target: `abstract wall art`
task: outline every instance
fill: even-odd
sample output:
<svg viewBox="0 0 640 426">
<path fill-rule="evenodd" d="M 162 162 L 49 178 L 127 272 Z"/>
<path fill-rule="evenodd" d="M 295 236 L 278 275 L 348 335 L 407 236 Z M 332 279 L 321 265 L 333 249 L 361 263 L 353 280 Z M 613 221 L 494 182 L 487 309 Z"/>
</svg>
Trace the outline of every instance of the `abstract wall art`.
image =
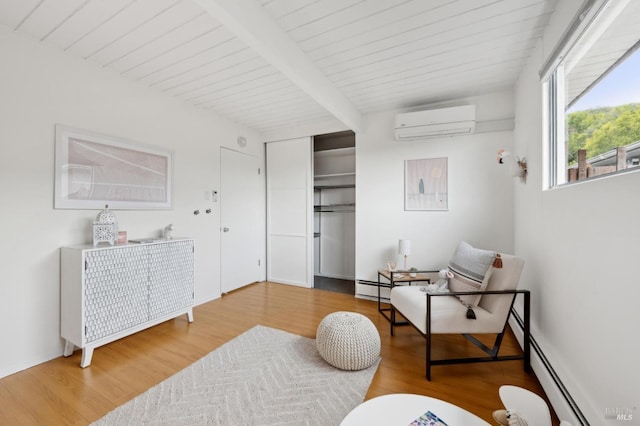
<svg viewBox="0 0 640 426">
<path fill-rule="evenodd" d="M 405 210 L 409 211 L 416 210 L 448 210 L 448 158 L 439 158 L 408 160 L 405 161 Z"/>
<path fill-rule="evenodd" d="M 56 125 L 55 170 L 55 196 L 54 207 L 58 209 L 102 209 L 107 203 L 111 209 L 172 209 L 172 181 L 173 155 L 170 151 L 131 142 L 121 138 L 99 134 L 62 125 Z"/>
</svg>

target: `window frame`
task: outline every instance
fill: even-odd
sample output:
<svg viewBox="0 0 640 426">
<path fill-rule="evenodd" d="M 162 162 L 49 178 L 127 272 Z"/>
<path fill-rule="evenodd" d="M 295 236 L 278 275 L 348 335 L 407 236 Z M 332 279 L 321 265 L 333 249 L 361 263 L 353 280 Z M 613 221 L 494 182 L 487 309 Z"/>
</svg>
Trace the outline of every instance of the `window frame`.
<svg viewBox="0 0 640 426">
<path fill-rule="evenodd" d="M 601 178 L 638 171 L 640 167 L 628 168 L 569 182 L 567 156 L 566 125 L 564 81 L 564 61 L 578 42 L 589 35 L 590 31 L 600 31 L 592 26 L 593 22 L 607 5 L 610 0 L 585 0 L 577 12 L 571 23 L 550 55 L 540 69 L 539 74 L 543 89 L 544 124 L 546 128 L 545 150 L 549 150 L 545 156 L 547 162 L 543 185 L 543 189 L 548 189 L 590 181 Z M 593 82 L 589 89 L 593 87 L 611 71 L 624 61 L 634 51 L 633 47 L 612 64 L 612 66 Z"/>
</svg>

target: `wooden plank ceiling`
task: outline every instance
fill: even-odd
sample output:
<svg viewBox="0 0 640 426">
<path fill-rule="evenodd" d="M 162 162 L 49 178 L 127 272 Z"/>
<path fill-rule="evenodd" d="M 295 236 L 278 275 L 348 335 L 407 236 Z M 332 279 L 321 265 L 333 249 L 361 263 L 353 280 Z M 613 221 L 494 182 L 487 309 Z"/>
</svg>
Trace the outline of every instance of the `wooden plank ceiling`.
<svg viewBox="0 0 640 426">
<path fill-rule="evenodd" d="M 408 108 L 438 101 L 488 92 L 512 86 L 554 9 L 556 0 L 0 0 L 0 24 L 100 66 L 118 72 L 124 77 L 262 132 L 273 132 L 280 128 L 314 121 L 339 122 L 345 127 L 357 130 L 362 115 L 374 111 Z"/>
</svg>

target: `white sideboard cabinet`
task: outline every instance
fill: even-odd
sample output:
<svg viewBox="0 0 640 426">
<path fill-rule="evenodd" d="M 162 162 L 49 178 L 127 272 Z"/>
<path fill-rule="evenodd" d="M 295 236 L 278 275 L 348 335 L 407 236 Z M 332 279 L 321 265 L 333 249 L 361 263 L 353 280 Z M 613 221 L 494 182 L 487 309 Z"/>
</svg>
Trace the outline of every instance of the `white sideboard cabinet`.
<svg viewBox="0 0 640 426">
<path fill-rule="evenodd" d="M 194 282 L 194 239 L 157 240 L 149 243 L 100 247 L 86 246 L 62 247 L 61 252 L 61 335 L 65 342 L 64 356 L 70 356 L 77 347 L 83 349 L 81 364 L 83 368 L 89 365 L 95 348 L 186 313 L 189 322 L 193 322 Z"/>
</svg>

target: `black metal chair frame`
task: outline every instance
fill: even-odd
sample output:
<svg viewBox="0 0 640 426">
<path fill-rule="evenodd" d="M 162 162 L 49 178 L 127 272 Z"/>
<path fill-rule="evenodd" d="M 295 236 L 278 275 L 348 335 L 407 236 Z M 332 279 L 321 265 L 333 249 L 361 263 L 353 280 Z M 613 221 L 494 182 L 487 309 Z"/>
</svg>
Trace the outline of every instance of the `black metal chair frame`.
<svg viewBox="0 0 640 426">
<path fill-rule="evenodd" d="M 445 365 L 469 363 L 499 361 L 506 361 L 523 359 L 524 363 L 524 372 L 531 373 L 530 356 L 530 290 L 494 290 L 496 291 L 433 293 L 426 292 L 426 333 L 424 333 L 414 324 L 410 320 L 408 323 L 412 325 L 426 340 L 426 376 L 427 380 L 431 381 L 431 366 L 436 365 Z M 488 356 L 484 357 L 473 357 L 446 359 L 439 359 L 435 360 L 431 358 L 432 337 L 431 328 L 431 297 L 475 295 L 478 294 L 484 295 L 497 294 L 513 294 L 510 309 L 501 332 L 497 334 L 496 339 L 492 348 L 488 347 L 473 336 L 469 334 L 461 334 L 467 339 L 476 346 L 483 350 Z M 513 310 L 513 306 L 515 299 L 518 294 L 522 294 L 524 298 L 523 319 L 523 355 L 511 355 L 499 356 L 498 354 L 506 329 L 509 318 Z M 408 324 L 406 323 L 396 323 L 395 319 L 396 313 L 395 307 L 391 304 L 391 317 L 390 326 L 391 336 L 394 336 L 394 326 L 399 325 Z"/>
</svg>

